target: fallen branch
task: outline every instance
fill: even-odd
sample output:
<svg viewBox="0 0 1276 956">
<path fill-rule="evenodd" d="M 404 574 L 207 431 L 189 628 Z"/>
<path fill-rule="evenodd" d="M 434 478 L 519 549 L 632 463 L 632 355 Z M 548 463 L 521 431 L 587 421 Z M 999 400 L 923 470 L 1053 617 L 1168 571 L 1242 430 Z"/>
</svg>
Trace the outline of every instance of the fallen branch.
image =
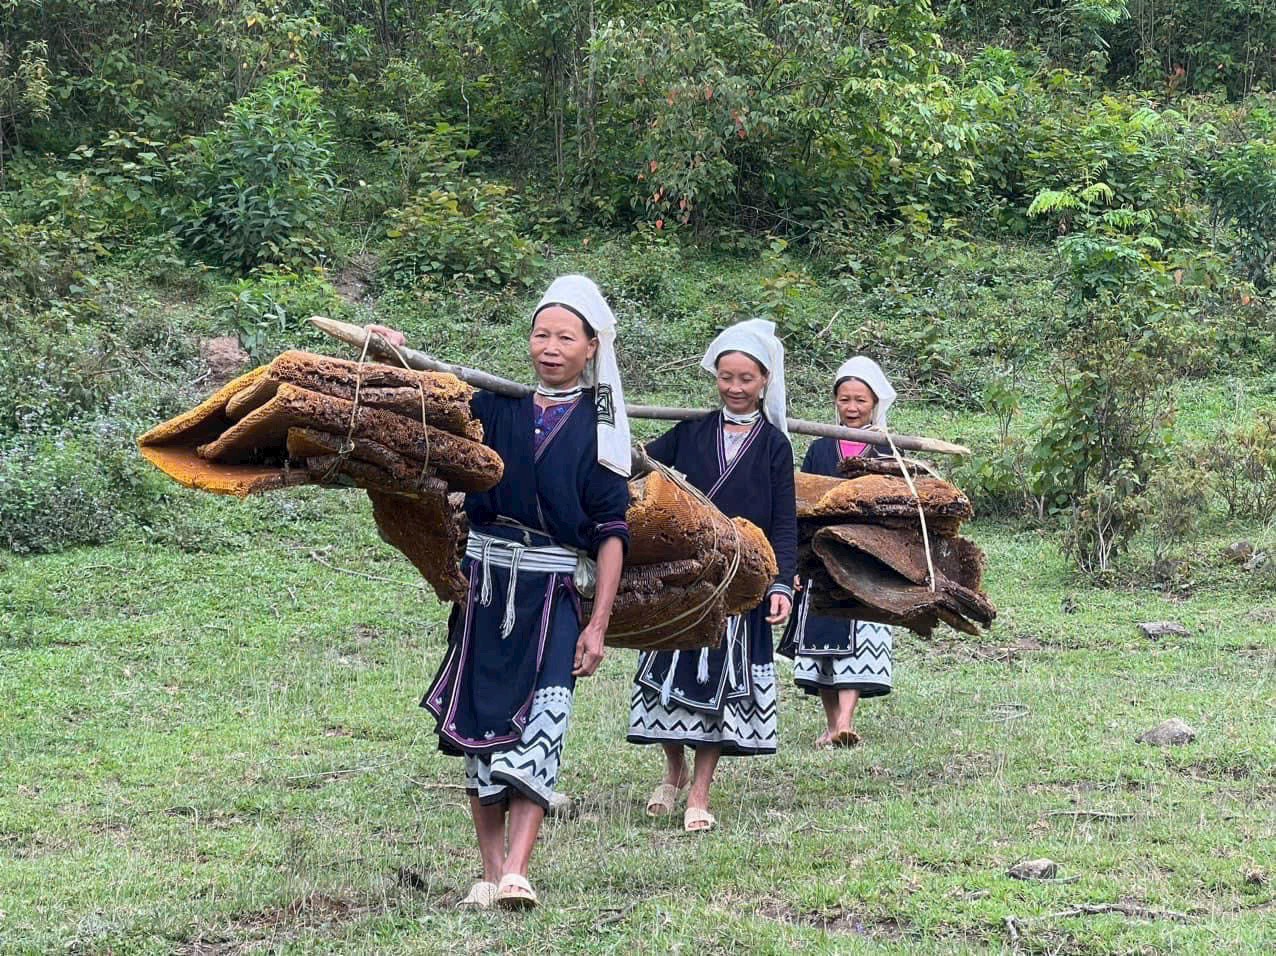
<svg viewBox="0 0 1276 956">
<path fill-rule="evenodd" d="M 1081 809 L 1083 810 L 1060 810 L 1050 811 L 1046 816 L 1063 816 L 1077 818 L 1123 820 L 1132 820 L 1135 814 L 1126 812 L 1111 812 Z"/>
<path fill-rule="evenodd" d="M 1131 903 L 1122 902 L 1109 904 L 1077 904 L 1066 910 L 1050 914 L 1048 918 L 1069 918 L 1081 915 L 1094 915 L 1117 914 L 1133 918 L 1154 919 L 1167 919 L 1187 922 L 1194 918 L 1189 914 L 1168 910 L 1157 910 Z"/>
<path fill-rule="evenodd" d="M 315 550 L 309 550 L 309 556 L 310 558 L 330 569 L 338 572 L 363 578 L 369 580 L 394 584 L 402 584 L 403 582 L 381 576 L 374 575 L 359 571 L 345 568 L 337 566 L 326 560 Z"/>
<path fill-rule="evenodd" d="M 1027 923 L 1070 918 L 1088 915 L 1117 915 L 1148 920 L 1165 919 L 1183 922 L 1190 922 L 1195 918 L 1189 914 L 1176 911 L 1155 909 L 1128 902 L 1098 904 L 1075 904 L 1064 910 L 1035 917 L 1005 916 L 1003 921 L 1013 953 L 1021 953 L 1022 933 Z"/>
</svg>

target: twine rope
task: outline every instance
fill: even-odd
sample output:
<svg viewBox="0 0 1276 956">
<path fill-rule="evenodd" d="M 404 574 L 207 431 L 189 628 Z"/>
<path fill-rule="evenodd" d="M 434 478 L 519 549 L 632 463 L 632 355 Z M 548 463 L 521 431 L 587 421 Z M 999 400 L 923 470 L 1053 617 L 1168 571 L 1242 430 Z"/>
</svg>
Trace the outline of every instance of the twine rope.
<svg viewBox="0 0 1276 956">
<path fill-rule="evenodd" d="M 326 483 L 337 474 L 355 449 L 354 435 L 361 403 L 361 392 L 364 368 L 368 363 L 368 355 L 373 333 L 369 328 L 365 327 L 363 344 L 356 368 L 356 380 L 351 412 L 346 436 L 335 457 L 320 482 Z M 422 487 L 429 475 L 431 448 L 426 400 L 423 376 L 409 364 L 401 351 L 391 343 L 382 339 L 406 370 L 413 373 L 420 401 L 422 433 L 424 437 L 424 454 L 421 469 L 417 479 L 418 488 Z"/>
<path fill-rule="evenodd" d="M 904 458 L 900 453 L 893 440 L 888 429 L 883 425 L 881 430 L 885 437 L 917 506 L 919 516 L 928 574 L 928 586 L 932 593 L 937 593 L 937 584 L 925 513 L 919 494 Z"/>
<path fill-rule="evenodd" d="M 630 639 L 654 632 L 694 616 L 687 624 L 671 634 L 666 635 L 662 640 L 670 641 L 691 631 L 705 619 L 730 586 L 739 570 L 743 544 L 738 527 L 733 520 L 726 519 L 732 530 L 735 547 L 726 573 L 706 598 L 674 617 L 655 624 L 626 631 L 608 632 L 617 638 Z M 646 458 L 650 467 L 698 502 L 715 511 L 719 510 L 707 496 L 673 469 L 653 459 Z M 722 542 L 715 520 L 714 525 L 714 550 L 720 552 Z M 689 590 L 702 581 L 708 568 L 707 562 L 706 567 L 687 589 Z"/>
</svg>

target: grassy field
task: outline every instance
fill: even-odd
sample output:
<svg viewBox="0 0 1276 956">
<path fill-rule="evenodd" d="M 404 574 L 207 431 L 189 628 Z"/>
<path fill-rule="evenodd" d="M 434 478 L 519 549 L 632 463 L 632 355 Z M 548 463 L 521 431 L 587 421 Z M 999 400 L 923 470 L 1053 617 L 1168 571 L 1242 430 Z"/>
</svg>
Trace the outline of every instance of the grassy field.
<svg viewBox="0 0 1276 956">
<path fill-rule="evenodd" d="M 782 661 L 781 752 L 774 758 L 723 761 L 713 806 L 722 826 L 710 836 L 684 836 L 679 820 L 649 821 L 641 809 L 661 770 L 658 751 L 624 743 L 634 654 L 613 650 L 598 677 L 580 685 L 562 784 L 579 802 L 578 818 L 547 824 L 533 874 L 546 906 L 531 915 L 461 914 L 453 907 L 479 872 L 457 761 L 440 756 L 419 699 L 444 650 L 443 612 L 407 562 L 377 539 L 362 495 L 311 489 L 238 504 L 174 490 L 164 528 L 137 528 L 113 545 L 36 557 L 0 556 L 0 952 L 11 953 L 479 952 L 1010 951 L 1041 953 L 1272 952 L 1276 935 L 1276 573 L 1247 573 L 1220 560 L 1219 549 L 1242 537 L 1276 552 L 1276 530 L 1210 520 L 1188 550 L 1193 577 L 1170 596 L 1148 585 L 1094 589 L 1070 572 L 1052 531 L 981 519 L 968 528 L 991 558 L 987 587 L 1002 614 L 985 639 L 897 637 L 896 694 L 861 708 L 862 749 L 832 753 L 810 747 L 822 724 L 817 703 L 795 691 Z M 692 260 L 685 281 L 627 313 L 663 317 L 625 327 L 636 393 L 656 402 L 705 403 L 710 387 L 692 370 L 710 328 L 736 314 L 754 277 Z M 438 352 L 514 375 L 523 367 L 524 329 L 509 316 L 418 317 L 401 304 L 394 321 Z M 1176 429 L 1199 440 L 1276 402 L 1276 374 L 1183 384 Z M 988 447 L 996 432 L 991 417 L 922 402 L 906 389 L 894 426 Z M 824 369 L 795 364 L 793 404 L 796 413 L 825 418 Z M 1198 729 L 1195 743 L 1167 751 L 1134 742 L 1136 734 L 1174 715 Z M 846 342 L 858 326 L 829 291 L 805 302 Z M 1015 862 L 1044 855 L 1060 865 L 1054 882 L 1017 882 L 1005 873 Z M 1148 642 L 1137 621 L 1179 620 L 1191 635 Z M 1038 381 L 1024 407 L 1028 422 L 1042 415 L 1046 388 Z M 1146 547 L 1122 581 L 1145 580 Z M 985 325 L 1004 306 L 980 302 Z M 1048 289 L 1032 307 L 1050 309 Z"/>
<path fill-rule="evenodd" d="M 1003 614 L 986 641 L 899 639 L 896 694 L 861 709 L 862 750 L 815 752 L 819 707 L 783 682 L 779 756 L 724 762 L 714 804 L 723 826 L 711 836 L 688 837 L 672 822 L 646 820 L 641 805 L 659 770 L 657 752 L 624 744 L 632 653 L 612 651 L 600 677 L 581 685 L 563 784 L 581 803 L 578 819 L 548 824 L 534 865 L 545 907 L 531 915 L 459 914 L 453 907 L 478 871 L 456 761 L 439 756 L 418 699 L 443 649 L 443 614 L 403 559 L 378 541 L 359 494 L 310 491 L 243 504 L 179 497 L 174 506 L 208 510 L 216 529 L 201 548 L 128 544 L 4 562 L 0 654 L 0 948 L 6 952 L 517 951 L 648 952 L 1010 950 L 1013 916 L 1021 952 L 1269 952 L 1276 943 L 1276 598 L 1262 581 L 1221 567 L 1189 599 L 1171 602 L 1154 591 L 1089 590 L 1070 577 L 1050 537 L 988 522 L 972 529 L 991 557 L 990 591 Z M 1173 715 L 1199 730 L 1195 744 L 1166 751 L 1135 743 L 1135 734 Z M 1007 866 L 1040 855 L 1058 862 L 1060 880 L 1036 884 L 1008 878 Z M 1136 631 L 1137 620 L 1178 619 L 1193 633 L 1151 644 Z M 1205 554 L 1230 540 L 1236 529 L 1216 525 L 1199 546 Z M 1117 904 L 1127 912 L 1084 912 Z"/>
</svg>

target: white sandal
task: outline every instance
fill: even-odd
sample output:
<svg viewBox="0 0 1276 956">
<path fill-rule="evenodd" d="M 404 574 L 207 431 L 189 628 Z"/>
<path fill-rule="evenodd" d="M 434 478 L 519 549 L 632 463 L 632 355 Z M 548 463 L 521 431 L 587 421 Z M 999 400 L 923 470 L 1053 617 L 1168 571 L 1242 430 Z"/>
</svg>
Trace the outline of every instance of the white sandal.
<svg viewBox="0 0 1276 956">
<path fill-rule="evenodd" d="M 489 881 L 481 880 L 472 885 L 468 895 L 456 905 L 460 908 L 488 909 L 496 899 L 499 889 L 497 885 Z"/>
<path fill-rule="evenodd" d="M 658 817 L 668 815 L 674 810 L 679 798 L 686 787 L 679 787 L 662 781 L 653 791 L 646 805 L 646 814 L 651 817 Z"/>
<path fill-rule="evenodd" d="M 684 831 L 690 833 L 708 832 L 716 827 L 716 818 L 707 809 L 688 807 L 684 814 Z"/>
<path fill-rule="evenodd" d="M 538 900 L 535 892 L 526 878 L 518 874 L 508 873 L 503 876 L 496 896 L 496 902 L 504 908 L 518 910 L 535 908 L 538 904 Z"/>
</svg>

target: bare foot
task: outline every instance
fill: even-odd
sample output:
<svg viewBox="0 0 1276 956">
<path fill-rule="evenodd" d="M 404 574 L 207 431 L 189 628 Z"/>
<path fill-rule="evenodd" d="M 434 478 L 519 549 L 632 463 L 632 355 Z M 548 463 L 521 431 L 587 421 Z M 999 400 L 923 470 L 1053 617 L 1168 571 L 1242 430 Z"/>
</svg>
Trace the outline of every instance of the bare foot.
<svg viewBox="0 0 1276 956">
<path fill-rule="evenodd" d="M 691 777 L 687 770 L 686 765 L 682 764 L 676 770 L 667 766 L 662 782 L 671 785 L 678 789 L 681 789 L 689 785 Z"/>
</svg>

